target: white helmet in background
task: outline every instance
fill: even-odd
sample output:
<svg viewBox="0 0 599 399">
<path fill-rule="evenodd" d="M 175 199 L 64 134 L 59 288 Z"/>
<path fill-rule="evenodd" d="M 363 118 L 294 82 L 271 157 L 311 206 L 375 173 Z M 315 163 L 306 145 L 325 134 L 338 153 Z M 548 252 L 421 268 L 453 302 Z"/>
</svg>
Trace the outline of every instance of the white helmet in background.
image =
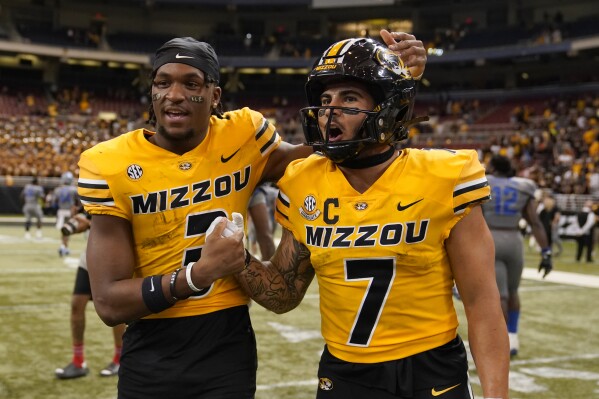
<svg viewBox="0 0 599 399">
<path fill-rule="evenodd" d="M 67 171 L 62 174 L 60 180 L 62 185 L 63 184 L 68 185 L 72 184 L 74 177 L 72 173 L 73 172 Z"/>
</svg>

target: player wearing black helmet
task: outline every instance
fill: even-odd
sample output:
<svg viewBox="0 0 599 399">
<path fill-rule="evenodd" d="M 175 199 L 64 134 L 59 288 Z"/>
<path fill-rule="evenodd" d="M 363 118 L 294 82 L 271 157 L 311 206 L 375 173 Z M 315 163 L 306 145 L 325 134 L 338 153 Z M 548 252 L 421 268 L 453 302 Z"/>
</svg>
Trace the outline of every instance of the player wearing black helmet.
<svg viewBox="0 0 599 399">
<path fill-rule="evenodd" d="M 411 119 L 416 91 L 416 82 L 398 55 L 371 39 L 360 38 L 341 41 L 330 46 L 317 61 L 308 77 L 306 88 L 307 99 L 310 106 L 301 110 L 302 120 L 307 143 L 323 153 L 333 161 L 340 164 L 360 157 L 360 153 L 366 146 L 374 144 L 392 144 L 407 138 L 409 125 L 426 118 Z M 327 85 L 349 81 L 361 83 L 372 97 L 375 105 L 372 109 L 359 109 L 351 107 L 334 107 L 322 104 L 321 96 Z M 350 139 L 338 140 L 340 132 L 336 127 L 333 118 L 335 108 L 348 115 L 363 114 L 364 120 Z M 328 116 L 325 121 L 321 119 L 326 113 Z"/>
<path fill-rule="evenodd" d="M 447 399 L 473 398 L 469 382 L 465 347 L 457 332 L 458 321 L 452 298 L 454 279 L 461 293 L 468 320 L 468 336 L 485 398 L 508 398 L 508 337 L 502 314 L 494 271 L 492 238 L 482 215 L 480 204 L 489 199 L 490 193 L 484 170 L 475 151 L 395 149 L 394 143 L 406 138 L 406 128 L 415 121 L 411 116 L 415 95 L 415 81 L 401 59 L 374 40 L 358 38 L 336 42 L 322 55 L 309 75 L 306 90 L 310 106 L 302 111 L 306 140 L 321 152 L 291 163 L 279 183 L 280 192 L 276 206 L 276 218 L 283 228 L 281 243 L 270 262 L 253 261 L 240 275 L 241 283 L 255 301 L 277 313 L 287 312 L 299 304 L 314 276 L 318 279 L 320 294 L 321 328 L 326 343 L 319 367 L 318 399 L 349 399 L 434 398 L 441 395 Z M 413 40 L 414 36 L 406 35 L 400 39 Z"/>
</svg>

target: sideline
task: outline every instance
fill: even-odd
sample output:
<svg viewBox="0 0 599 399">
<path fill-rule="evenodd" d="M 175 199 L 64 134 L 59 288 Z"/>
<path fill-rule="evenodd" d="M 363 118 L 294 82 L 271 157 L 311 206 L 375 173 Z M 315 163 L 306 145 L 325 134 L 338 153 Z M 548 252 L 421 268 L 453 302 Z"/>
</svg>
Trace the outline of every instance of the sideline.
<svg viewBox="0 0 599 399">
<path fill-rule="evenodd" d="M 553 270 L 546 278 L 542 278 L 542 275 L 538 272 L 536 268 L 527 268 L 525 267 L 523 271 L 522 278 L 530 280 L 572 285 L 581 287 L 592 288 L 599 288 L 599 276 Z"/>
<path fill-rule="evenodd" d="M 0 225 L 5 226 L 24 225 L 25 221 L 25 217 L 20 214 L 16 214 L 14 215 L 4 215 L 0 216 Z M 43 215 L 42 222 L 42 226 L 47 227 L 56 226 L 56 215 Z"/>
</svg>

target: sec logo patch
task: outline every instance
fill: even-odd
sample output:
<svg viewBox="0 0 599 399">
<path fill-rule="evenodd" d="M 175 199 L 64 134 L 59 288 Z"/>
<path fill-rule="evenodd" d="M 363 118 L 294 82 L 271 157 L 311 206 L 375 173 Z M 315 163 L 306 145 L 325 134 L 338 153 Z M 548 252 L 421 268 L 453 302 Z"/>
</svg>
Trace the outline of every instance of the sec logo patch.
<svg viewBox="0 0 599 399">
<path fill-rule="evenodd" d="M 298 209 L 301 215 L 301 216 L 310 221 L 312 221 L 319 217 L 321 211 L 317 207 L 317 201 L 314 195 L 309 195 L 305 197 L 302 207 Z"/>
</svg>

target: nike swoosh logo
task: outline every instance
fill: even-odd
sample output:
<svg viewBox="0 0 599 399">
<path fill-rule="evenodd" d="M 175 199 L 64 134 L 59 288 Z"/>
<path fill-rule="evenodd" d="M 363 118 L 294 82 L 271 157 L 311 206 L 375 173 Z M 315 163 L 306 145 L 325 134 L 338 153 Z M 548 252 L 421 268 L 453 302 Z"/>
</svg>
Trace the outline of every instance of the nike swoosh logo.
<svg viewBox="0 0 599 399">
<path fill-rule="evenodd" d="M 155 288 L 154 289 L 153 279 L 149 280 L 151 281 L 151 287 L 150 292 L 154 292 Z"/>
<path fill-rule="evenodd" d="M 423 200 L 425 198 L 422 198 L 418 200 L 404 206 L 401 205 L 401 200 L 398 204 L 397 209 L 398 211 L 402 211 L 407 209 L 412 206 Z"/>
<path fill-rule="evenodd" d="M 439 391 L 436 391 L 435 388 L 432 388 L 431 392 L 432 396 L 439 396 L 461 385 L 461 383 L 458 384 L 453 386 Z"/>
<path fill-rule="evenodd" d="M 192 59 L 195 57 L 191 56 L 188 56 L 180 55 L 178 52 L 175 57 L 177 59 L 181 59 L 185 58 L 188 59 Z"/>
<path fill-rule="evenodd" d="M 238 153 L 240 149 L 236 149 L 238 150 L 236 151 L 228 157 L 226 157 L 223 155 L 221 155 L 221 162 L 224 163 L 228 162 L 231 159 Z"/>
</svg>

